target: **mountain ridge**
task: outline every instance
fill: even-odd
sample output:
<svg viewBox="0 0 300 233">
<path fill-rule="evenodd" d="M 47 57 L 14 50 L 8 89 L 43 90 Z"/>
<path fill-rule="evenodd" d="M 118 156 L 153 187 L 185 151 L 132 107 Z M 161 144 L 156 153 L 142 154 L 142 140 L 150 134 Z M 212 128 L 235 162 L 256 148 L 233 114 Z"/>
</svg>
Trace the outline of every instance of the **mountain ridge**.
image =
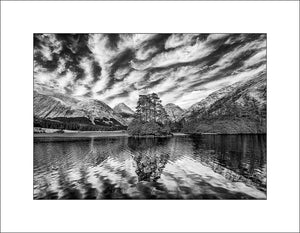
<svg viewBox="0 0 300 233">
<path fill-rule="evenodd" d="M 100 125 L 101 126 L 106 127 L 118 127 L 127 126 L 127 122 L 117 113 L 109 106 L 102 101 L 93 99 L 89 100 L 81 100 L 58 93 L 50 93 L 44 94 L 34 91 L 34 99 L 33 104 L 34 114 L 34 118 L 39 120 L 40 124 L 42 124 L 43 120 L 50 121 L 54 121 L 65 125 L 70 123 L 75 124 L 79 127 L 84 125 L 95 126 L 100 126 L 95 128 L 101 129 Z"/>
<path fill-rule="evenodd" d="M 266 73 L 261 73 L 260 75 L 218 90 L 199 102 L 191 106 L 182 116 L 181 121 L 186 122 L 183 131 L 193 133 L 266 133 Z"/>
</svg>

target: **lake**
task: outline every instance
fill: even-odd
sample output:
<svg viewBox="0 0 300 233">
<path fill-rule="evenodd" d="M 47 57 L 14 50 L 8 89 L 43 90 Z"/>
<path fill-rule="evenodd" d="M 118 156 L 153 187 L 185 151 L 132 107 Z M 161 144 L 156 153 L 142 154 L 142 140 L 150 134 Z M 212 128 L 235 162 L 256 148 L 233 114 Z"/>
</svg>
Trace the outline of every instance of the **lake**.
<svg viewBox="0 0 300 233">
<path fill-rule="evenodd" d="M 267 184 L 266 145 L 266 135 L 212 135 L 188 136 L 181 135 L 168 138 L 133 138 L 124 136 L 116 137 L 81 137 L 58 138 L 54 137 L 34 138 L 34 162 L 33 199 L 266 199 Z"/>
</svg>

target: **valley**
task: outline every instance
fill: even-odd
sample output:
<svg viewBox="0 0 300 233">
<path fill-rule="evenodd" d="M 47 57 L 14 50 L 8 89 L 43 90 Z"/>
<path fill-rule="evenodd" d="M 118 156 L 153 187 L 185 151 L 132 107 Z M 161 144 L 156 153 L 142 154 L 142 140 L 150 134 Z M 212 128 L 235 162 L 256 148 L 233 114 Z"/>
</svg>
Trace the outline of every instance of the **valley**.
<svg viewBox="0 0 300 233">
<path fill-rule="evenodd" d="M 163 106 L 165 110 L 167 119 L 167 123 L 170 127 L 172 132 L 180 132 L 194 134 L 208 133 L 227 134 L 241 134 L 266 133 L 266 73 L 261 73 L 255 77 L 252 77 L 217 90 L 199 102 L 184 110 L 174 103 L 169 103 Z M 126 130 L 128 126 L 135 118 L 135 111 L 133 110 L 124 103 L 120 103 L 112 108 L 100 100 L 88 99 L 80 99 L 44 90 L 34 91 L 34 126 L 37 133 L 39 128 L 45 128 L 62 130 L 85 131 L 111 131 Z"/>
</svg>

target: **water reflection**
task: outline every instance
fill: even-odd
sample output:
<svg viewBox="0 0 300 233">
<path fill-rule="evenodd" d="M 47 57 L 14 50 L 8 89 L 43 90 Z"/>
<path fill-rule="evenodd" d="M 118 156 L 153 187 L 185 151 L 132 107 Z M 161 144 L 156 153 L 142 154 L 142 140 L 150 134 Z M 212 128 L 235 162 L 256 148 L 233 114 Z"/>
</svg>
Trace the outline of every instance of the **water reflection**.
<svg viewBox="0 0 300 233">
<path fill-rule="evenodd" d="M 201 136 L 196 137 L 192 137 L 193 143 L 194 156 L 203 163 L 211 167 L 216 172 L 221 173 L 225 173 L 226 178 L 232 181 L 237 181 L 242 180 L 256 186 L 260 190 L 266 191 L 266 137 L 261 135 L 253 135 L 249 136 L 241 135 L 228 135 L 224 136 L 216 135 L 205 135 L 205 137 Z"/>
<path fill-rule="evenodd" d="M 161 150 L 167 145 L 167 140 L 160 138 L 142 138 L 138 139 L 134 138 L 130 138 L 128 141 L 128 146 L 133 153 L 133 158 L 136 163 L 136 169 L 135 171 L 138 177 L 138 181 L 155 181 L 159 179 L 166 164 L 169 158 L 169 154 Z"/>
<path fill-rule="evenodd" d="M 34 146 L 34 199 L 41 199 L 262 199 L 266 198 L 266 137 L 262 135 L 236 135 L 232 136 L 206 135 L 199 137 L 147 138 L 129 138 L 125 137 L 105 138 L 92 138 L 87 140 L 65 141 L 57 141 L 50 139 L 41 141 L 36 140 Z"/>
</svg>

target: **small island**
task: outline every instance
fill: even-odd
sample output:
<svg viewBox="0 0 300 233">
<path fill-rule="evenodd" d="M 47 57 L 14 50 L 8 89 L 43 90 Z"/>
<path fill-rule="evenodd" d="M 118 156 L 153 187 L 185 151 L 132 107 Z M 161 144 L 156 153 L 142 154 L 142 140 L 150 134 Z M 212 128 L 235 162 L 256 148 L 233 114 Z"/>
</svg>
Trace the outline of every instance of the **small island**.
<svg viewBox="0 0 300 233">
<path fill-rule="evenodd" d="M 156 93 L 145 95 L 140 95 L 137 103 L 136 110 L 133 121 L 129 124 L 128 128 L 128 132 L 130 136 L 140 137 L 147 136 L 164 137 L 168 136 L 172 136 L 171 131 L 170 125 L 171 123 L 169 119 L 166 111 L 162 104 L 160 99 Z"/>
</svg>

